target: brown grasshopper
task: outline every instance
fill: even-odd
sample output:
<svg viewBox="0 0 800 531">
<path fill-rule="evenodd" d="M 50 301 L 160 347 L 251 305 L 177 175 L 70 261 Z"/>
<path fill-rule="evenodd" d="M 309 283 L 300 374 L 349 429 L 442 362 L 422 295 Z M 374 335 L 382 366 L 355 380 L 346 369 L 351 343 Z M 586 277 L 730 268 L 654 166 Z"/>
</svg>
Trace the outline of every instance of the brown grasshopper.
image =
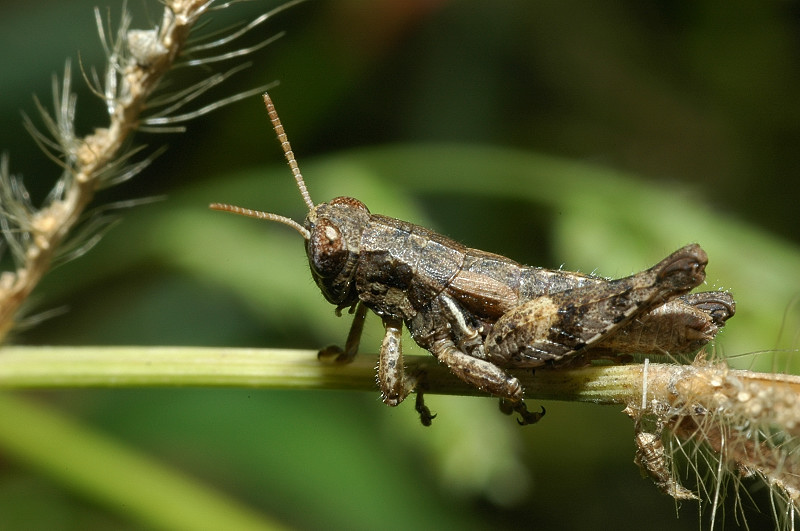
<svg viewBox="0 0 800 531">
<path fill-rule="evenodd" d="M 336 306 L 337 315 L 347 307 L 355 316 L 344 349 L 332 346 L 320 351 L 320 359 L 350 362 L 357 352 L 367 308 L 381 317 L 386 332 L 379 352 L 378 381 L 384 402 L 393 407 L 417 390 L 417 409 L 425 426 L 434 418 L 424 404 L 418 384 L 421 376 L 405 374 L 400 336 L 404 323 L 415 342 L 431 353 L 460 379 L 501 399 L 501 410 L 520 413 L 522 425 L 537 422 L 545 412 L 529 412 L 523 401 L 523 390 L 518 380 L 503 369 L 584 363 L 593 357 L 637 353 L 674 355 L 693 352 L 712 339 L 736 309 L 732 296 L 724 292 L 687 293 L 704 282 L 707 255 L 696 243 L 681 248 L 651 268 L 623 279 L 611 280 L 583 274 L 521 265 L 503 256 L 472 249 L 418 225 L 371 213 L 360 200 L 344 196 L 316 205 L 312 202 L 282 125 L 269 96 L 264 94 L 266 108 L 302 197 L 310 211 L 302 225 L 287 217 L 214 202 L 209 208 L 287 224 L 303 236 L 312 275 L 327 300 Z"/>
</svg>

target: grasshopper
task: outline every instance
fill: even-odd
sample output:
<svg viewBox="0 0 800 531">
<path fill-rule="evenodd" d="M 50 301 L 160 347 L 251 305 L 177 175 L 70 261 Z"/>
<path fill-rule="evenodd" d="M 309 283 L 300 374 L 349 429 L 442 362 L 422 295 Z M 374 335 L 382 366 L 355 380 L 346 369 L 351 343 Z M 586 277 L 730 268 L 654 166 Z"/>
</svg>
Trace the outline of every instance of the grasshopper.
<svg viewBox="0 0 800 531">
<path fill-rule="evenodd" d="M 470 248 L 419 225 L 373 213 L 358 199 L 343 196 L 315 205 L 309 194 L 285 132 L 268 93 L 263 98 L 273 126 L 308 212 L 303 225 L 288 217 L 215 202 L 209 208 L 282 223 L 295 229 L 304 239 L 311 272 L 324 297 L 336 307 L 337 316 L 345 308 L 355 315 L 344 349 L 332 346 L 320 351 L 320 359 L 344 363 L 352 360 L 357 353 L 367 309 L 380 316 L 385 329 L 377 370 L 382 399 L 389 407 L 399 405 L 413 390 L 417 392 L 416 408 L 426 426 L 434 418 L 422 400 L 421 374 L 405 374 L 401 343 L 401 329 L 405 324 L 415 342 L 447 366 L 458 378 L 501 399 L 501 408 L 505 413 L 518 412 L 520 425 L 537 422 L 546 411 L 528 412 L 521 383 L 504 369 L 575 365 L 597 357 L 637 353 L 674 355 L 694 352 L 713 338 L 736 309 L 732 296 L 725 292 L 688 293 L 704 281 L 707 256 L 698 244 L 686 245 L 645 271 L 615 281 L 573 272 L 525 266 L 503 256 Z"/>
</svg>

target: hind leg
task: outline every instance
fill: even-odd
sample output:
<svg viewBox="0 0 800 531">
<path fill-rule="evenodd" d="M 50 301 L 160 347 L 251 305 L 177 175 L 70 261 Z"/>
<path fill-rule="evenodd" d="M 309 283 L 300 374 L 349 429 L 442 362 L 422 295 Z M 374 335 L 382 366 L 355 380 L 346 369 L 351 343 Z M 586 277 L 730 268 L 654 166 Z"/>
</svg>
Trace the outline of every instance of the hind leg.
<svg viewBox="0 0 800 531">
<path fill-rule="evenodd" d="M 583 350 L 598 346 L 634 319 L 678 296 L 685 294 L 705 279 L 704 268 L 708 260 L 705 253 L 698 245 L 689 245 L 675 252 L 651 268 L 626 278 L 599 283 L 536 297 L 507 312 L 497 320 L 485 341 L 486 358 L 508 367 L 534 367 L 547 363 L 567 363 Z M 705 315 L 701 310 L 695 312 Z"/>
</svg>

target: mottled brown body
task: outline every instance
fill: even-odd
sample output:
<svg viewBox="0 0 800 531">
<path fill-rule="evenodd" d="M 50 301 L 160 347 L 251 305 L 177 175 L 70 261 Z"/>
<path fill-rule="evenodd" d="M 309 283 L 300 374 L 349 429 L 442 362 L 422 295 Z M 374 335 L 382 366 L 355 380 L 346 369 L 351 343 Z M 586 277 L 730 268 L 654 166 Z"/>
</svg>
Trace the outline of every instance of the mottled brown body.
<svg viewBox="0 0 800 531">
<path fill-rule="evenodd" d="M 714 337 L 727 318 L 733 314 L 734 302 L 729 293 L 713 292 L 684 295 L 705 280 L 706 253 L 697 245 L 687 245 L 646 271 L 623 279 L 609 280 L 570 272 L 523 266 L 503 256 L 472 249 L 425 228 L 407 222 L 370 213 L 362 203 L 352 198 L 339 198 L 313 208 L 303 226 L 311 234 L 306 248 L 315 280 L 330 302 L 340 309 L 362 305 L 382 318 L 386 326 L 378 377 L 386 404 L 396 405 L 409 394 L 417 382 L 403 373 L 400 334 L 404 323 L 415 341 L 449 366 L 456 375 L 479 388 L 509 401 L 530 423 L 539 414 L 525 413 L 519 381 L 501 369 L 563 364 L 594 355 L 627 353 L 680 354 L 694 351 Z M 345 351 L 328 350 L 346 361 L 356 354 L 358 335 L 353 333 Z"/>
<path fill-rule="evenodd" d="M 216 204 L 211 207 L 291 224 L 306 240 L 306 249 L 313 277 L 328 301 L 340 311 L 348 307 L 356 315 L 344 350 L 332 346 L 320 352 L 320 359 L 351 360 L 356 354 L 367 308 L 381 317 L 386 332 L 380 350 L 378 380 L 385 404 L 397 405 L 416 389 L 420 375 L 406 375 L 402 363 L 401 330 L 405 324 L 415 342 L 445 363 L 457 377 L 500 398 L 506 410 L 520 413 L 523 424 L 537 421 L 543 413 L 528 413 L 523 401 L 523 390 L 518 380 L 504 370 L 571 363 L 602 355 L 638 353 L 653 354 L 680 354 L 694 351 L 712 339 L 734 311 L 734 299 L 726 292 L 687 293 L 704 281 L 707 255 L 697 244 L 685 246 L 646 271 L 622 279 L 611 280 L 565 271 L 523 266 L 503 256 L 472 249 L 428 229 L 401 220 L 373 214 L 356 198 L 340 197 L 316 206 L 311 202 L 273 106 L 265 94 L 268 110 L 309 211 L 303 225 L 276 215 Z M 417 407 L 426 425 L 433 419 L 418 394 Z"/>
</svg>

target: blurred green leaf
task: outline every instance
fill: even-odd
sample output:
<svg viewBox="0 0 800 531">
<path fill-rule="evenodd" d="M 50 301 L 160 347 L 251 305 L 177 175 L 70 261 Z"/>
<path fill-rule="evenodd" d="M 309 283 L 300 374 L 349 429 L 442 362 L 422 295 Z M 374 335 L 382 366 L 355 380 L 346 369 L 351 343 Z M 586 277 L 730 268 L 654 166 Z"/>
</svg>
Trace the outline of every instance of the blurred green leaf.
<svg viewBox="0 0 800 531">
<path fill-rule="evenodd" d="M 97 500 L 142 523 L 165 529 L 216 529 L 230 527 L 244 529 L 282 529 L 278 525 L 201 484 L 85 427 L 81 426 L 22 399 L 3 394 L 0 399 L 0 443 L 4 449 L 4 454 L 29 464 L 78 493 Z"/>
</svg>

